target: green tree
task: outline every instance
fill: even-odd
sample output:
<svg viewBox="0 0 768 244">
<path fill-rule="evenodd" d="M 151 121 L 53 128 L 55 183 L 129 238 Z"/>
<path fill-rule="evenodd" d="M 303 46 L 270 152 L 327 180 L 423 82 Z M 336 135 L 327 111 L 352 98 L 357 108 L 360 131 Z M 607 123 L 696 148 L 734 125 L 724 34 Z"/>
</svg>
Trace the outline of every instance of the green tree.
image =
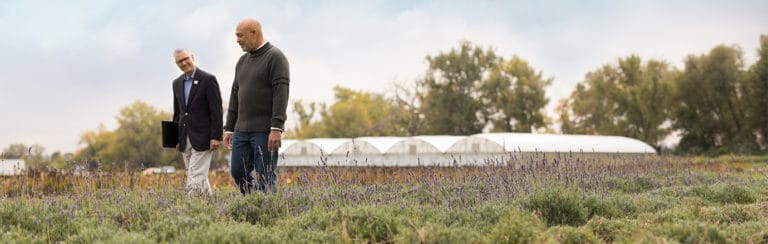
<svg viewBox="0 0 768 244">
<path fill-rule="evenodd" d="M 354 91 L 339 87 L 334 88 L 337 101 L 329 107 L 324 104 L 294 102 L 294 111 L 298 114 L 299 126 L 289 135 L 293 138 L 373 136 L 394 135 L 444 134 L 463 135 L 478 133 L 489 127 L 497 131 L 514 131 L 529 132 L 533 129 L 546 128 L 549 121 L 542 110 L 550 100 L 545 95 L 545 87 L 552 83 L 552 78 L 544 79 L 541 72 L 536 71 L 524 60 L 514 55 L 508 62 L 497 56 L 491 48 L 485 49 L 464 40 L 458 47 L 434 56 L 426 56 L 429 66 L 424 77 L 409 85 L 396 85 L 394 97 L 390 99 L 380 94 Z"/>
<path fill-rule="evenodd" d="M 678 103 L 674 112 L 675 128 L 681 130 L 682 136 L 679 146 L 680 152 L 711 152 L 715 151 L 724 152 L 728 151 L 745 152 L 754 148 L 754 138 L 746 123 L 745 110 L 743 105 L 744 83 L 744 67 L 741 50 L 735 46 L 720 45 L 714 48 L 707 54 L 697 56 L 691 55 L 685 60 L 685 70 L 677 81 L 677 90 L 675 99 Z"/>
<path fill-rule="evenodd" d="M 560 115 L 561 130 L 566 133 L 578 133 L 627 136 L 639 139 L 658 148 L 661 140 L 670 133 L 670 129 L 664 125 L 668 120 L 671 102 L 670 98 L 673 93 L 673 82 L 676 72 L 672 69 L 665 62 L 653 60 L 643 63 L 639 57 L 633 55 L 619 60 L 617 65 L 606 65 L 587 74 L 585 80 L 579 83 L 569 99 L 560 102 L 558 110 Z"/>
<path fill-rule="evenodd" d="M 161 120 L 171 118 L 170 112 L 161 111 L 142 101 L 137 101 L 122 109 L 116 118 L 120 126 L 113 132 L 105 130 L 101 125 L 97 131 L 85 132 L 81 138 L 81 144 L 86 145 L 78 153 L 78 158 L 90 162 L 95 161 L 100 162 L 103 169 L 108 170 L 131 170 L 164 165 L 173 165 L 177 167 L 183 167 L 178 151 L 161 148 Z"/>
<path fill-rule="evenodd" d="M 589 134 L 586 127 L 578 125 L 572 117 L 574 116 L 572 111 L 573 109 L 573 103 L 571 98 L 562 98 L 558 103 L 556 108 L 556 112 L 558 116 L 558 121 L 560 124 L 560 129 L 562 133 L 567 134 Z M 571 94 L 573 98 L 575 92 Z"/>
<path fill-rule="evenodd" d="M 25 160 L 26 166 L 31 169 L 41 169 L 48 165 L 49 159 L 45 154 L 45 147 L 41 145 L 37 144 L 33 144 L 27 149 L 27 154 L 21 157 L 21 158 Z"/>
<path fill-rule="evenodd" d="M 619 130 L 613 121 L 616 104 L 610 97 L 606 95 L 610 92 L 616 92 L 612 83 L 604 79 L 614 74 L 613 69 L 609 66 L 605 66 L 597 70 L 591 72 L 586 75 L 586 80 L 577 84 L 576 88 L 571 94 L 569 99 L 561 102 L 561 111 L 570 111 L 570 113 L 561 112 L 561 119 L 566 118 L 571 120 L 565 121 L 561 121 L 561 124 L 567 124 L 569 128 L 564 127 L 560 129 L 565 133 L 602 134 L 617 135 Z"/>
<path fill-rule="evenodd" d="M 760 41 L 760 47 L 758 50 L 758 61 L 750 67 L 746 88 L 746 101 L 749 127 L 760 137 L 760 142 L 764 150 L 768 145 L 768 36 L 761 34 Z"/>
<path fill-rule="evenodd" d="M 28 148 L 25 144 L 21 143 L 15 143 L 17 144 L 12 144 L 3 150 L 3 158 L 8 159 L 19 159 L 23 156 L 27 154 Z"/>
<path fill-rule="evenodd" d="M 484 113 L 489 115 L 489 119 L 493 126 L 493 131 L 518 132 L 530 132 L 535 128 L 545 128 L 547 124 L 547 118 L 544 112 L 544 108 L 549 101 L 545 94 L 545 88 L 552 83 L 552 78 L 546 79 L 542 78 L 542 73 L 538 72 L 525 61 L 514 55 L 510 60 L 503 61 L 492 69 L 490 77 L 481 84 L 481 101 L 485 109 Z"/>
<path fill-rule="evenodd" d="M 106 130 L 103 124 L 100 124 L 95 131 L 87 131 L 82 134 L 80 138 L 79 144 L 84 146 L 75 153 L 74 161 L 78 163 L 85 163 L 92 169 L 98 167 L 97 162 L 101 162 L 104 158 L 107 147 L 115 142 L 116 138 L 113 132 Z M 110 158 L 108 160 L 115 160 Z"/>
<path fill-rule="evenodd" d="M 395 84 L 395 92 L 394 103 L 397 108 L 401 108 L 396 116 L 398 118 L 396 122 L 404 127 L 405 132 L 405 136 L 415 136 L 421 134 L 421 132 L 425 130 L 424 116 L 420 108 L 421 104 L 424 99 L 424 83 L 420 82 L 413 82 L 411 86 L 400 84 Z"/>
<path fill-rule="evenodd" d="M 362 91 L 356 91 L 338 86 L 334 87 L 336 102 L 329 107 L 320 104 L 320 120 L 314 123 L 310 122 L 315 110 L 315 104 L 311 103 L 306 107 L 299 102 L 293 103 L 299 116 L 300 127 L 295 134 L 297 138 L 327 137 L 349 137 L 372 136 L 395 136 L 404 135 L 405 131 L 404 127 L 398 123 L 398 116 L 403 113 L 400 108 L 394 105 L 392 101 L 381 94 Z"/>
<path fill-rule="evenodd" d="M 66 161 L 64 153 L 63 155 L 60 151 L 54 151 L 50 156 L 50 161 L 49 165 L 52 167 L 57 168 L 62 168 L 66 165 Z"/>
<path fill-rule="evenodd" d="M 481 132 L 487 123 L 490 113 L 479 100 L 480 92 L 479 88 L 492 69 L 501 61 L 492 50 L 486 50 L 467 41 L 461 43 L 460 48 L 455 48 L 446 53 L 441 53 L 435 56 L 427 56 L 429 68 L 424 79 L 419 82 L 423 84 L 425 91 L 420 113 L 424 115 L 425 129 L 424 134 L 442 134 L 467 135 Z"/>
<path fill-rule="evenodd" d="M 318 124 L 313 124 L 312 120 L 315 118 L 319 107 L 324 109 L 323 104 L 319 104 L 314 102 L 311 102 L 305 105 L 301 100 L 298 100 L 293 103 L 294 111 L 298 116 L 298 124 L 293 131 L 286 131 L 286 138 L 296 138 L 301 139 L 319 137 L 323 137 L 318 134 Z"/>
</svg>

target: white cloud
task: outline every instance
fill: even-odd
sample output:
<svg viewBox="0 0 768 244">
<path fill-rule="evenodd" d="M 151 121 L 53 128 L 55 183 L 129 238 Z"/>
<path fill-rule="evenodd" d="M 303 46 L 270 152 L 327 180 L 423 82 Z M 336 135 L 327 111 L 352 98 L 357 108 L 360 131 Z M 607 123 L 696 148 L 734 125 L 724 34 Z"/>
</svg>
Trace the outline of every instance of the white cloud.
<svg viewBox="0 0 768 244">
<path fill-rule="evenodd" d="M 100 44 L 98 45 L 104 50 L 101 52 L 115 55 L 111 58 L 123 58 L 134 57 L 140 54 L 142 47 L 143 40 L 141 40 L 141 35 L 139 30 L 134 25 L 120 25 L 118 26 L 112 26 L 107 30 L 99 30 L 93 34 L 93 41 Z"/>
<path fill-rule="evenodd" d="M 172 30 L 173 33 L 184 39 L 206 39 L 219 37 L 222 32 L 234 33 L 234 26 L 230 29 L 222 29 L 223 26 L 228 26 L 233 21 L 231 18 L 232 14 L 231 9 L 235 7 L 222 3 L 211 3 L 211 5 L 202 6 L 191 11 L 187 12 L 182 12 L 176 13 L 177 18 L 173 24 L 174 30 Z"/>
</svg>

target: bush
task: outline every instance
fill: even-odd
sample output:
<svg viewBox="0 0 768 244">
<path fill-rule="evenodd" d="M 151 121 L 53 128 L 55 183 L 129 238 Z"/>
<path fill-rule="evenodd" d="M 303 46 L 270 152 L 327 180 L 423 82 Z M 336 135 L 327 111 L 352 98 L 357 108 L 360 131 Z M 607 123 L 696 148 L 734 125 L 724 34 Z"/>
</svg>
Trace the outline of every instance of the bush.
<svg viewBox="0 0 768 244">
<path fill-rule="evenodd" d="M 426 226 L 419 228 L 415 227 L 402 231 L 395 238 L 395 243 L 486 243 L 489 241 L 474 229 L 463 227 L 448 227 L 440 225 L 427 224 Z"/>
<path fill-rule="evenodd" d="M 292 228 L 299 229 L 307 231 L 314 231 L 329 232 L 334 231 L 334 226 L 333 217 L 339 214 L 337 213 L 340 209 L 330 211 L 320 208 L 316 208 L 311 211 L 302 215 L 300 215 L 281 220 L 275 223 L 274 226 L 288 226 Z"/>
<path fill-rule="evenodd" d="M 712 190 L 709 186 L 703 185 L 699 185 L 697 186 L 693 186 L 687 189 L 687 191 L 683 191 L 683 194 L 678 195 L 681 197 L 686 196 L 694 196 L 709 200 L 712 199 L 714 194 Z"/>
<path fill-rule="evenodd" d="M 600 243 L 600 240 L 594 236 L 591 232 L 586 231 L 582 229 L 569 226 L 558 226 L 548 229 L 544 236 L 548 240 L 545 242 L 562 243 L 567 244 Z"/>
<path fill-rule="evenodd" d="M 661 185 L 656 180 L 648 176 L 642 176 L 634 178 L 626 179 L 618 179 L 608 184 L 613 184 L 615 188 L 625 193 L 640 193 L 655 189 Z"/>
<path fill-rule="evenodd" d="M 678 204 L 680 198 L 666 195 L 662 194 L 643 194 L 633 200 L 633 206 L 635 206 L 637 210 L 637 213 L 650 212 L 655 212 L 669 209 Z"/>
<path fill-rule="evenodd" d="M 637 209 L 632 202 L 629 197 L 625 197 L 613 196 L 605 198 L 601 198 L 597 196 L 591 196 L 583 203 L 588 210 L 588 218 L 592 218 L 594 216 L 599 216 L 607 218 L 618 218 L 631 216 L 632 217 L 636 216 L 637 212 Z"/>
<path fill-rule="evenodd" d="M 541 233 L 545 231 L 546 227 L 543 222 L 530 212 L 510 211 L 509 213 L 500 219 L 492 229 L 489 235 L 489 239 L 494 243 L 528 243 L 535 242 L 536 237 Z"/>
<path fill-rule="evenodd" d="M 764 231 L 763 231 L 754 235 L 750 238 L 750 242 L 755 243 L 768 243 L 768 230 Z"/>
<path fill-rule="evenodd" d="M 37 237 L 33 234 L 29 233 L 26 233 L 22 230 L 14 230 L 12 231 L 4 231 L 0 236 L 0 243 L 43 243 L 47 240 L 42 240 Z"/>
<path fill-rule="evenodd" d="M 491 203 L 485 204 L 477 208 L 472 214 L 474 220 L 474 224 L 470 226 L 476 229 L 485 231 L 486 233 L 496 225 L 501 219 L 506 217 L 513 211 L 520 212 L 519 207 L 513 206 L 509 203 Z"/>
<path fill-rule="evenodd" d="M 259 224 L 263 226 L 269 226 L 287 214 L 287 206 L 283 200 L 271 194 L 253 193 L 244 197 L 236 199 L 228 204 L 226 208 L 227 214 L 235 221 L 247 222 L 253 224 Z"/>
<path fill-rule="evenodd" d="M 106 243 L 125 243 L 138 244 L 142 244 L 146 243 L 147 244 L 156 243 L 156 242 L 141 234 L 140 233 L 119 231 L 121 232 L 112 235 L 110 239 L 103 241 Z"/>
<path fill-rule="evenodd" d="M 366 240 L 373 242 L 391 241 L 398 232 L 400 228 L 400 224 L 392 211 L 386 208 L 365 206 L 364 207 L 348 208 L 341 212 L 341 216 L 338 216 L 337 223 L 341 222 L 342 232 L 342 236 L 347 236 L 358 241 Z"/>
<path fill-rule="evenodd" d="M 311 211 L 297 216 L 284 219 L 278 221 L 271 226 L 274 232 L 280 237 L 278 238 L 286 243 L 338 243 L 342 242 L 341 235 L 340 224 L 337 226 L 334 221 L 335 216 L 340 215 L 340 209 L 330 211 L 320 208 L 316 208 Z"/>
<path fill-rule="evenodd" d="M 210 225 L 212 222 L 210 216 L 196 214 L 187 214 L 179 216 L 170 216 L 164 214 L 155 216 L 149 225 L 148 230 L 150 237 L 158 242 L 164 242 L 176 240 L 182 235 L 191 231 L 196 228 L 204 227 Z"/>
<path fill-rule="evenodd" d="M 615 241 L 619 238 L 628 236 L 637 231 L 636 225 L 626 220 L 614 220 L 608 219 L 601 217 L 595 217 L 590 220 L 586 225 L 596 236 L 605 241 L 611 243 Z"/>
<path fill-rule="evenodd" d="M 488 206 L 479 207 L 479 209 L 467 209 L 463 211 L 453 211 L 442 208 L 437 208 L 430 205 L 413 205 L 403 208 L 401 215 L 405 217 L 404 228 L 408 229 L 408 227 L 413 225 L 418 226 L 424 226 L 431 224 L 438 226 L 453 227 L 459 226 L 481 230 L 486 230 L 495 223 L 501 214 L 501 210 Z"/>
<path fill-rule="evenodd" d="M 0 205 L 0 228 L 4 231 L 10 231 L 10 228 L 18 228 L 22 230 L 45 238 L 50 242 L 56 242 L 64 240 L 69 236 L 77 233 L 77 229 L 65 212 L 61 211 L 59 207 L 46 204 L 23 205 L 18 203 L 12 203 L 11 202 Z"/>
<path fill-rule="evenodd" d="M 544 191 L 535 193 L 522 202 L 523 206 L 529 210 L 541 215 L 546 222 L 548 226 L 561 225 L 579 226 L 583 224 L 587 221 L 587 217 L 588 212 L 584 205 L 580 194 L 572 190 L 557 188 L 552 188 Z"/>
<path fill-rule="evenodd" d="M 739 184 L 720 184 L 713 188 L 713 194 L 710 200 L 717 202 L 724 203 L 734 203 L 745 204 L 754 203 L 756 200 L 755 192 L 754 194 L 749 188 Z"/>
<path fill-rule="evenodd" d="M 310 196 L 303 194 L 287 194 L 282 196 L 284 200 L 287 210 L 288 215 L 296 216 L 305 212 L 309 210 L 313 207 L 310 201 Z"/>
<path fill-rule="evenodd" d="M 130 232 L 143 231 L 147 229 L 150 223 L 151 216 L 158 209 L 154 206 L 150 206 L 149 203 L 138 200 L 134 202 L 126 202 L 125 205 L 118 206 L 105 210 L 105 214 L 113 220 L 116 226 Z"/>
<path fill-rule="evenodd" d="M 124 230 L 118 230 L 102 227 L 104 226 L 93 226 L 95 227 L 85 228 L 79 233 L 68 238 L 64 243 L 157 243 L 140 232 L 127 232 Z M 14 242 L 17 243 L 29 243 L 27 242 Z"/>
<path fill-rule="evenodd" d="M 756 220 L 762 218 L 760 211 L 753 206 L 745 205 L 739 205 L 731 204 L 726 206 L 718 207 L 709 207 L 702 209 L 700 215 L 701 219 L 717 224 L 720 223 L 730 224 L 735 223 L 741 223 L 749 221 Z"/>
<path fill-rule="evenodd" d="M 697 196 L 712 202 L 721 203 L 736 203 L 745 204 L 754 203 L 756 200 L 756 193 L 744 185 L 738 184 L 725 184 L 721 183 L 714 186 L 699 185 L 691 187 L 680 196 Z"/>
<path fill-rule="evenodd" d="M 739 224 L 731 225 L 723 229 L 723 234 L 733 239 L 737 243 L 768 243 L 768 222 L 755 220 L 757 221 L 746 222 Z"/>
<path fill-rule="evenodd" d="M 653 213 L 643 213 L 638 215 L 638 220 L 643 221 L 654 223 L 668 223 L 680 220 L 697 220 L 698 213 L 693 212 L 700 208 L 700 206 L 689 207 L 685 206 L 677 206 L 672 208 Z"/>
<path fill-rule="evenodd" d="M 319 238 L 325 240 L 333 239 L 331 242 L 338 242 L 338 237 L 348 240 L 378 242 L 387 241 L 391 241 L 401 228 L 401 222 L 398 214 L 390 208 L 385 207 L 363 206 L 356 207 L 347 207 L 330 211 L 319 208 L 305 215 L 292 218 L 280 222 L 274 227 L 281 226 L 288 226 L 288 232 L 311 232 L 324 233 L 325 237 Z M 294 239 L 300 242 L 307 239 Z M 327 241 L 318 240 L 322 243 Z"/>
<path fill-rule="evenodd" d="M 224 218 L 217 218 L 216 214 L 204 200 L 199 198 L 194 198 L 190 201 L 179 201 L 177 206 L 152 216 L 152 221 L 149 227 L 150 234 L 156 241 L 161 242 L 165 240 L 176 240 L 181 236 L 185 235 L 192 230 L 198 228 L 205 227 L 218 221 L 227 220 L 226 216 L 220 216 Z"/>
<path fill-rule="evenodd" d="M 284 243 L 267 229 L 260 227 L 244 223 L 230 223 L 226 224 L 214 224 L 206 226 L 202 228 L 192 229 L 187 232 L 188 234 L 179 240 L 180 243 L 198 243 L 202 244 L 207 243 Z"/>
<path fill-rule="evenodd" d="M 472 215 L 467 211 L 449 211 L 444 210 L 440 211 L 437 211 L 433 216 L 424 216 L 432 219 L 427 221 L 433 222 L 447 226 L 462 226 L 471 224 L 474 222 L 473 218 L 477 216 Z"/>
<path fill-rule="evenodd" d="M 701 222 L 685 221 L 675 223 L 673 224 L 664 224 L 657 227 L 656 234 L 667 236 L 682 243 L 726 243 L 726 239 L 715 226 L 712 226 Z"/>
<path fill-rule="evenodd" d="M 331 231 L 320 231 L 303 229 L 295 226 L 286 225 L 280 229 L 275 231 L 276 234 L 278 234 L 282 243 L 342 243 L 341 235 L 339 231 L 335 229 Z M 273 229 L 278 228 L 276 225 Z"/>
<path fill-rule="evenodd" d="M 117 230 L 113 226 L 113 229 L 103 225 L 95 225 L 91 226 L 81 226 L 77 234 L 68 237 L 66 241 L 68 243 L 90 243 L 103 242 L 112 238 Z"/>
</svg>

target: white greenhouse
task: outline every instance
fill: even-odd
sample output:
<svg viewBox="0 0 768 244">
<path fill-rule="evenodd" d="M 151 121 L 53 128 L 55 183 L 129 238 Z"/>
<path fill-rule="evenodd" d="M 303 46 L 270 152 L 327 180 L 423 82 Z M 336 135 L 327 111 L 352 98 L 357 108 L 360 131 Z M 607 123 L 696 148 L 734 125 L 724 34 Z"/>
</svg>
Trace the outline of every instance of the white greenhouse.
<svg viewBox="0 0 768 244">
<path fill-rule="evenodd" d="M 440 135 L 405 137 L 369 137 L 347 138 L 319 138 L 304 140 L 285 140 L 281 149 L 279 166 L 317 166 L 321 165 L 338 166 L 389 166 L 387 167 L 434 165 L 441 166 L 464 165 L 483 165 L 504 163 L 513 158 L 520 158 L 524 155 L 538 153 L 579 153 L 584 156 L 611 154 L 655 154 L 657 150 L 643 142 L 632 138 L 613 136 L 568 135 L 517 133 L 484 133 L 468 136 L 454 136 Z"/>
<path fill-rule="evenodd" d="M 286 150 L 296 150 L 290 147 L 298 142 L 300 142 L 300 140 L 291 140 L 285 139 L 287 140 L 282 140 L 281 145 L 281 146 L 278 150 L 278 154 L 282 155 L 283 154 L 284 154 Z"/>
<path fill-rule="evenodd" d="M 352 142 L 352 139 L 348 138 L 316 138 L 312 139 L 305 140 L 317 146 L 318 147 L 311 150 L 313 155 L 329 155 L 334 153 L 338 151 L 342 146 Z"/>
<path fill-rule="evenodd" d="M 379 148 L 383 146 L 379 141 L 373 140 L 367 140 L 363 138 L 354 138 L 349 141 L 344 143 L 334 150 L 331 154 L 334 155 L 346 156 L 367 155 L 379 155 L 383 153 Z"/>
<path fill-rule="evenodd" d="M 447 136 L 437 135 L 435 136 L 417 136 L 406 138 L 391 147 L 386 153 L 389 154 L 419 154 L 423 155 L 436 154 L 443 154 L 452 146 L 457 142 L 467 137 L 465 136 Z"/>
<path fill-rule="evenodd" d="M 284 141 L 280 151 L 280 158 L 277 163 L 282 166 L 316 166 L 321 164 L 321 159 L 326 159 L 335 151 L 340 147 L 352 141 L 350 138 L 315 138 L 314 139 L 302 140 L 292 140 L 287 145 Z"/>
<path fill-rule="evenodd" d="M 21 175 L 26 169 L 26 165 L 25 160 L 21 159 L 0 159 L 0 176 L 2 176 Z"/>
<path fill-rule="evenodd" d="M 497 153 L 504 152 L 504 149 L 502 145 L 497 143 L 494 141 L 484 137 L 475 136 L 466 137 L 458 141 L 448 148 L 445 152 L 449 154 L 463 154 L 470 153 L 474 154 Z"/>
<path fill-rule="evenodd" d="M 649 145 L 641 141 L 631 138 L 615 136 L 572 135 L 548 134 L 510 133 L 484 133 L 470 136 L 476 138 L 481 138 L 486 139 L 494 143 L 505 152 L 573 152 L 596 153 L 656 153 L 655 149 Z"/>
</svg>

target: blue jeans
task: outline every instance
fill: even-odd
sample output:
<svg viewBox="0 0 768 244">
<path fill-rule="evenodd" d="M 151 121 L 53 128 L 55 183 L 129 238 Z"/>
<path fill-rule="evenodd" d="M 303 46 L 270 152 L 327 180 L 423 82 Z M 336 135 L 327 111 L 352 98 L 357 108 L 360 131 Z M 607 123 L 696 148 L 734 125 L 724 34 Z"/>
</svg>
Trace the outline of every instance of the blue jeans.
<svg viewBox="0 0 768 244">
<path fill-rule="evenodd" d="M 269 132 L 241 132 L 235 131 L 233 134 L 233 145 L 230 168 L 231 174 L 241 193 L 246 194 L 254 190 L 265 191 L 269 189 L 272 193 L 276 193 L 276 169 L 278 158 L 278 152 L 271 153 L 267 150 Z M 256 173 L 256 178 L 250 173 L 255 169 Z"/>
</svg>

